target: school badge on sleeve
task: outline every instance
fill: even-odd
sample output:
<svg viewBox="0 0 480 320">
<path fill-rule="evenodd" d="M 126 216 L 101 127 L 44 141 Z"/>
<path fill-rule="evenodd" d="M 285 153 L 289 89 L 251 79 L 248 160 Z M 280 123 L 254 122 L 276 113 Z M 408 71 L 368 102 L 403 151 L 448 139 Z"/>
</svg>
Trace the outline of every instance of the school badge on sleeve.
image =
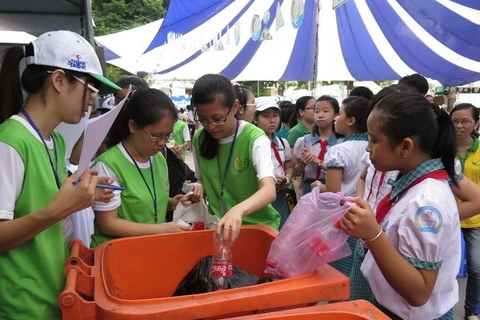
<svg viewBox="0 0 480 320">
<path fill-rule="evenodd" d="M 443 224 L 443 219 L 442 215 L 439 210 L 433 207 L 429 206 L 422 206 L 416 211 L 415 216 L 415 223 L 417 227 L 420 232 L 430 232 L 435 234 L 439 232 Z"/>
</svg>

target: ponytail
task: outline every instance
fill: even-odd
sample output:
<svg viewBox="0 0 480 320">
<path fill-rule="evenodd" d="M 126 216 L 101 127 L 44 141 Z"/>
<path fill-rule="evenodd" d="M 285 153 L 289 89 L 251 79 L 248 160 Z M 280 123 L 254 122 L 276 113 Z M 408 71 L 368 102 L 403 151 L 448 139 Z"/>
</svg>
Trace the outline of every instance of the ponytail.
<svg viewBox="0 0 480 320">
<path fill-rule="evenodd" d="M 437 116 L 437 121 L 439 130 L 437 138 L 432 151 L 432 158 L 441 158 L 442 161 L 451 181 L 457 186 L 458 186 L 457 182 L 455 178 L 455 172 L 454 167 L 457 148 L 456 137 L 455 129 L 451 119 L 448 113 L 442 110 L 435 104 L 431 104 Z"/>
<path fill-rule="evenodd" d="M 2 123 L 13 115 L 18 113 L 23 106 L 23 96 L 20 78 L 20 72 L 19 68 L 20 62 L 24 56 L 24 46 L 15 46 L 8 49 L 4 55 L 3 61 L 0 72 L 0 123 Z"/>
<path fill-rule="evenodd" d="M 127 109 L 129 101 L 128 100 L 121 110 L 110 129 L 105 142 L 108 149 L 116 145 L 122 141 L 127 138 L 130 133 L 128 122 L 129 118 Z"/>
<path fill-rule="evenodd" d="M 203 129 L 200 136 L 199 135 L 200 155 L 203 157 L 207 159 L 213 159 L 217 154 L 219 146 L 219 144 L 218 140 L 213 137 L 207 130 Z"/>
</svg>

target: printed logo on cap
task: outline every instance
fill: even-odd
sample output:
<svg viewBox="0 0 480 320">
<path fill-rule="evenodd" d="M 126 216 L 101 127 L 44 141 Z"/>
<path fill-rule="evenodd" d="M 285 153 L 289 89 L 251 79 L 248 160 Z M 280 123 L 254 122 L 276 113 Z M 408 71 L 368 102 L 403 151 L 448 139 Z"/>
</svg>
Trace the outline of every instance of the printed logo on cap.
<svg viewBox="0 0 480 320">
<path fill-rule="evenodd" d="M 81 61 L 81 56 L 77 54 L 76 57 L 76 59 L 69 59 L 67 63 L 70 67 L 80 69 L 86 70 L 86 62 L 82 60 Z"/>
</svg>

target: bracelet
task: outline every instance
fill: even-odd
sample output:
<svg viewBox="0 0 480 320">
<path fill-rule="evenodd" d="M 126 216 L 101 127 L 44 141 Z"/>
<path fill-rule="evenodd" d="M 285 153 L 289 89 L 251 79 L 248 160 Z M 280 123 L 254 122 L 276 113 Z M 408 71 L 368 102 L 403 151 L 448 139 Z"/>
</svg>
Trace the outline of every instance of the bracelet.
<svg viewBox="0 0 480 320">
<path fill-rule="evenodd" d="M 380 226 L 380 230 L 376 236 L 371 239 L 367 240 L 361 240 L 365 243 L 372 242 L 379 238 L 383 232 L 382 226 L 381 228 Z"/>
</svg>

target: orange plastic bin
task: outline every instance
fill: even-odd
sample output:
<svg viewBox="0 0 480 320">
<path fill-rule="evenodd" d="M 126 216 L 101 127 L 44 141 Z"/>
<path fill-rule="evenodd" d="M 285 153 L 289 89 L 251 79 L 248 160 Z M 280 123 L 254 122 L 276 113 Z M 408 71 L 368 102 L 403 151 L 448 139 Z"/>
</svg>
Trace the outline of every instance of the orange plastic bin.
<svg viewBox="0 0 480 320">
<path fill-rule="evenodd" d="M 352 320 L 386 320 L 391 319 L 383 313 L 368 301 L 362 300 L 354 300 L 356 301 L 341 302 L 311 307 L 287 310 L 251 316 L 230 318 L 229 320 L 245 320 L 249 319 L 280 320 Z"/>
<path fill-rule="evenodd" d="M 93 250 L 88 249 L 78 240 L 71 242 L 71 255 L 67 261 L 65 290 L 60 294 L 59 301 L 64 319 L 74 320 L 101 319 L 198 319 L 231 317 L 312 305 L 320 301 L 336 301 L 349 299 L 349 280 L 343 274 L 328 266 L 306 275 L 253 286 L 209 293 L 174 297 L 172 295 L 183 278 L 197 263 L 200 259 L 213 253 L 213 230 L 119 239 L 108 242 Z M 266 226 L 243 227 L 239 238 L 233 247 L 233 264 L 259 277 L 267 276 L 264 272 L 266 259 L 271 243 L 277 235 L 276 231 Z"/>
</svg>

